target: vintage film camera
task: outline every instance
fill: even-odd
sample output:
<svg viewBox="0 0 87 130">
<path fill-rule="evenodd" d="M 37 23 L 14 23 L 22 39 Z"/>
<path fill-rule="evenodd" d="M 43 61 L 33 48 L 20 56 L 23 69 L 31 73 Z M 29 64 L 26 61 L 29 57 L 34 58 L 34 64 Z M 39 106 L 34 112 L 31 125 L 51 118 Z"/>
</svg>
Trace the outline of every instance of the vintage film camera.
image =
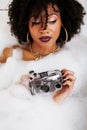
<svg viewBox="0 0 87 130">
<path fill-rule="evenodd" d="M 63 78 L 62 77 L 61 71 L 57 70 L 53 70 L 51 71 L 47 71 L 39 73 L 35 73 L 34 71 L 30 71 L 29 74 L 30 75 L 32 79 L 29 83 L 29 87 L 32 95 L 34 95 L 38 93 L 44 93 L 51 92 L 62 89 Z"/>
</svg>

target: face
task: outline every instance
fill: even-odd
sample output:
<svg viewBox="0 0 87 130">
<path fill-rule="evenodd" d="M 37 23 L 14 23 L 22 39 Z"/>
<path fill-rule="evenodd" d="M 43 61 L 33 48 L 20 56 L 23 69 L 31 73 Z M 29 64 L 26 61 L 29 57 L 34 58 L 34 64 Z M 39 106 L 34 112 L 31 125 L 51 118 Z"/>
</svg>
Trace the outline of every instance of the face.
<svg viewBox="0 0 87 130">
<path fill-rule="evenodd" d="M 33 43 L 38 45 L 42 47 L 47 46 L 53 46 L 51 45 L 56 44 L 56 41 L 58 38 L 59 37 L 62 24 L 60 13 L 58 10 L 59 10 L 57 6 L 56 5 L 54 6 L 57 11 L 56 13 L 52 7 L 52 5 L 49 5 L 48 8 L 48 18 L 47 23 L 45 28 L 45 22 L 43 21 L 46 21 L 45 13 L 44 10 L 41 14 L 41 16 L 39 16 L 36 20 L 33 16 L 30 20 L 29 23 L 29 31 L 33 40 Z"/>
</svg>

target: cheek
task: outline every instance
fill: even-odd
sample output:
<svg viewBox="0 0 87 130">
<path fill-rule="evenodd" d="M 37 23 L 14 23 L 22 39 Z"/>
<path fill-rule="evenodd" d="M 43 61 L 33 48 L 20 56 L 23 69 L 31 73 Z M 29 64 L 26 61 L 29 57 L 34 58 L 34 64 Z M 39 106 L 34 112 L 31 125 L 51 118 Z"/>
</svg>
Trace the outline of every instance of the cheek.
<svg viewBox="0 0 87 130">
<path fill-rule="evenodd" d="M 58 23 L 57 23 L 53 26 L 50 28 L 53 32 L 55 36 L 55 34 L 60 34 L 62 23 L 60 22 Z"/>
<path fill-rule="evenodd" d="M 61 26 L 56 26 L 52 29 L 54 37 L 59 37 L 61 29 Z"/>
<path fill-rule="evenodd" d="M 34 38 L 36 36 L 37 32 L 37 30 L 33 27 L 29 26 L 29 31 L 32 38 Z"/>
</svg>

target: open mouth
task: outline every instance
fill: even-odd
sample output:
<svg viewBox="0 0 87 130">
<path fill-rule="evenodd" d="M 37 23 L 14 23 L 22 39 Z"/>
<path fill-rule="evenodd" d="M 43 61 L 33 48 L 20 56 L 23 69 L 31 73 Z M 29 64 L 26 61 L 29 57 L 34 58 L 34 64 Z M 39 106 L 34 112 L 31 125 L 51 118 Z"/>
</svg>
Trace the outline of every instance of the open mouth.
<svg viewBox="0 0 87 130">
<path fill-rule="evenodd" d="M 41 40 L 39 41 L 46 42 L 50 41 L 51 37 L 47 36 L 44 36 L 39 38 Z"/>
</svg>

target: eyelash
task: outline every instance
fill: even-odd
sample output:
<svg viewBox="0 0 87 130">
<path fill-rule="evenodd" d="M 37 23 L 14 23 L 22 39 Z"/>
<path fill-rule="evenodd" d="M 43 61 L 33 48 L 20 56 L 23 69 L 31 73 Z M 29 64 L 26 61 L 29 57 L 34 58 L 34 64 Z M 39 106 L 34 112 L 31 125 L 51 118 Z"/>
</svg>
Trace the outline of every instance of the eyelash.
<svg viewBox="0 0 87 130">
<path fill-rule="evenodd" d="M 33 27 L 34 25 L 38 25 L 42 22 L 33 21 L 35 22 L 32 22 Z M 52 21 L 48 21 L 47 23 L 53 24 L 58 20 L 54 20 Z"/>
<path fill-rule="evenodd" d="M 35 25 L 39 25 L 41 23 L 39 22 L 35 22 L 37 21 L 33 22 L 32 23 L 33 27 Z"/>
<path fill-rule="evenodd" d="M 58 20 L 54 20 L 53 21 L 49 21 L 47 22 L 52 24 L 56 22 Z"/>
</svg>

